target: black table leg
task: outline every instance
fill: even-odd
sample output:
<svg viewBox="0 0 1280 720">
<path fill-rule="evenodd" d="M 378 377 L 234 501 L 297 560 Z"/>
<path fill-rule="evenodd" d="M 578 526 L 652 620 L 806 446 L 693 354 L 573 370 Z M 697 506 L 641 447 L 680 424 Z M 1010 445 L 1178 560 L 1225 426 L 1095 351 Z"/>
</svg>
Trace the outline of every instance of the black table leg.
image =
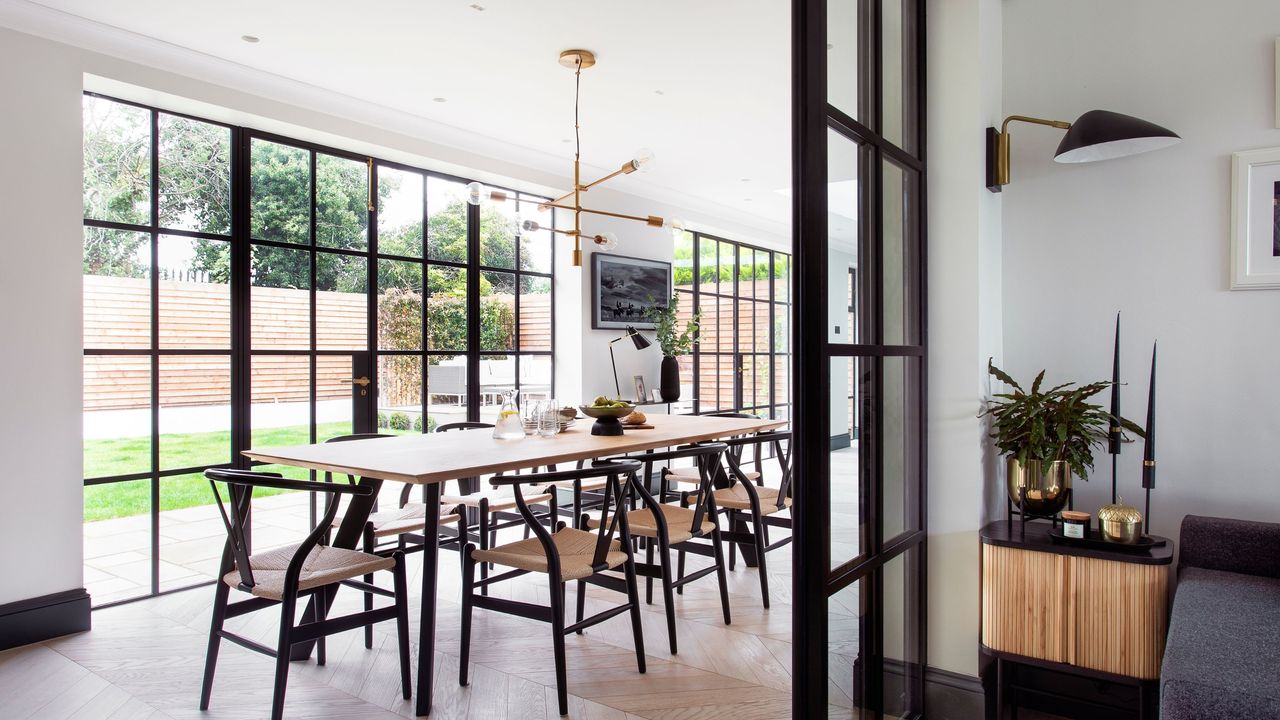
<svg viewBox="0 0 1280 720">
<path fill-rule="evenodd" d="M 383 481 L 377 478 L 362 477 L 357 484 L 373 488 L 370 495 L 352 495 L 347 511 L 331 543 L 332 547 L 351 549 L 357 548 L 363 535 L 363 530 L 368 518 L 376 504 L 377 495 Z M 314 622 L 316 618 L 316 602 L 326 602 L 326 612 L 335 598 L 335 593 L 319 593 L 311 596 L 303 616 L 303 623 Z M 315 644 L 313 640 L 294 644 L 291 649 L 290 656 L 291 661 L 308 660 Z"/>
<path fill-rule="evenodd" d="M 419 635 L 419 657 L 415 714 L 419 716 L 429 715 L 432 701 L 434 660 L 434 636 L 436 615 L 438 547 L 441 483 L 425 484 L 426 515 L 424 533 L 421 608 Z"/>
</svg>

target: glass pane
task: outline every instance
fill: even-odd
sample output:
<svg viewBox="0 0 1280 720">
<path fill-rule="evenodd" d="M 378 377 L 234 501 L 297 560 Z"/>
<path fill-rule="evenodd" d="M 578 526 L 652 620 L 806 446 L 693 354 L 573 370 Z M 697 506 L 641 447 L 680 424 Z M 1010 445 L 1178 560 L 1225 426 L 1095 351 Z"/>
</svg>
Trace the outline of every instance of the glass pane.
<svg viewBox="0 0 1280 720">
<path fill-rule="evenodd" d="M 790 313 L 791 309 L 789 305 L 776 304 L 774 308 L 773 325 L 774 323 L 774 351 L 781 353 L 788 353 L 791 347 L 790 342 L 789 330 L 790 326 Z"/>
<path fill-rule="evenodd" d="M 859 342 L 853 330 L 845 320 L 848 313 L 847 274 L 858 265 L 858 228 L 859 208 L 858 181 L 859 147 L 836 132 L 828 130 L 828 292 L 829 342 L 847 344 Z"/>
<path fill-rule="evenodd" d="M 736 359 L 732 354 L 718 355 L 718 364 L 719 368 L 718 377 L 717 406 L 723 410 L 734 410 L 738 408 L 737 394 L 738 364 Z"/>
<path fill-rule="evenodd" d="M 919 264 L 915 258 L 915 235 L 912 231 L 913 225 L 907 218 L 907 213 L 912 211 L 908 203 L 914 194 L 912 186 L 914 176 L 893 163 L 885 162 L 882 166 L 884 182 L 882 271 L 883 275 L 882 319 L 885 344 L 917 344 L 919 335 L 916 329 L 915 276 L 912 269 Z"/>
<path fill-rule="evenodd" d="M 775 403 L 780 408 L 776 415 L 778 417 L 788 417 L 785 407 L 790 404 L 790 397 L 789 356 L 779 354 L 773 357 L 773 362 L 775 369 L 774 375 Z"/>
<path fill-rule="evenodd" d="M 151 142 L 150 111 L 140 108 L 86 95 L 83 99 L 84 218 L 138 224 L 150 224 Z"/>
<path fill-rule="evenodd" d="M 740 357 L 739 376 L 742 388 L 740 405 L 733 409 L 746 412 L 750 412 L 755 406 L 755 388 L 756 370 L 755 355 L 744 355 Z"/>
<path fill-rule="evenodd" d="M 467 417 L 466 405 L 468 392 L 467 376 L 468 360 L 465 356 L 428 356 L 427 378 L 429 395 L 428 402 L 429 417 L 436 421 L 433 427 L 453 422 L 465 421 Z"/>
<path fill-rule="evenodd" d="M 162 227 L 218 234 L 231 234 L 231 181 L 230 172 L 231 132 L 229 128 L 161 113 L 158 118 L 159 142 L 159 220 Z"/>
<path fill-rule="evenodd" d="M 719 306 L 718 298 L 713 295 L 702 294 L 699 299 L 699 307 L 701 314 L 701 319 L 699 329 L 700 338 L 699 343 L 699 352 L 714 353 L 719 351 L 721 335 L 720 331 Z"/>
<path fill-rule="evenodd" d="M 886 541 L 901 533 L 918 528 L 919 496 L 921 479 L 920 456 L 920 439 L 922 431 L 922 420 L 919 406 L 920 362 L 916 357 L 884 357 L 882 361 L 883 410 L 880 415 L 882 421 L 879 429 L 882 439 L 883 475 L 883 532 Z"/>
<path fill-rule="evenodd" d="M 763 410 L 770 406 L 770 388 L 772 371 L 770 355 L 755 355 L 753 385 L 755 397 L 754 406 Z"/>
<path fill-rule="evenodd" d="M 552 395 L 553 359 L 550 355 L 522 355 L 519 359 L 519 384 L 522 403 L 529 400 L 550 399 Z"/>
<path fill-rule="evenodd" d="M 116 348 L 146 349 L 151 347 L 151 296 L 148 278 L 151 262 L 150 234 L 145 233 L 84 227 L 83 304 L 84 347 L 97 349 Z"/>
<path fill-rule="evenodd" d="M 694 254 L 693 233 L 682 231 L 675 235 L 673 253 L 673 288 L 680 290 L 693 290 L 693 276 Z"/>
<path fill-rule="evenodd" d="M 719 273 L 718 262 L 718 242 L 701 236 L 698 240 L 699 272 L 699 291 L 713 293 L 718 292 Z"/>
<path fill-rule="evenodd" d="M 719 256 L 719 274 L 720 282 L 719 293 L 729 295 L 737 292 L 735 283 L 737 266 L 735 246 L 727 242 L 719 242 L 718 246 Z"/>
<path fill-rule="evenodd" d="M 151 592 L 151 479 L 128 481 L 88 486 L 84 487 L 84 584 L 95 605 L 146 595 Z"/>
<path fill-rule="evenodd" d="M 480 293 L 480 302 L 481 316 L 480 321 L 481 351 L 507 351 L 515 349 L 515 308 L 516 276 L 510 273 L 490 272 L 481 272 Z"/>
<path fill-rule="evenodd" d="M 424 269 L 420 263 L 388 260 L 378 260 L 378 306 L 377 310 L 378 348 L 390 350 L 417 350 L 422 348 L 422 284 Z"/>
<path fill-rule="evenodd" d="M 828 77 L 827 96 L 828 103 L 854 118 L 859 119 L 859 40 L 859 0 L 827 0 L 827 73 Z"/>
<path fill-rule="evenodd" d="M 485 266 L 509 269 L 515 269 L 515 257 L 516 219 L 517 210 L 515 202 L 486 202 L 480 206 L 480 263 Z"/>
<path fill-rule="evenodd" d="M 912 153 L 916 151 L 915 127 L 917 86 L 916 80 L 912 75 L 915 65 L 914 18 L 915 4 L 901 0 L 883 0 L 881 20 L 882 42 L 882 134 L 885 139 Z"/>
<path fill-rule="evenodd" d="M 857 408 L 863 397 L 859 374 L 867 360 L 860 358 L 834 357 L 831 361 L 830 394 L 831 409 L 830 426 L 831 443 L 830 464 L 830 567 L 837 567 L 859 556 L 862 551 L 862 541 L 860 504 L 863 469 L 860 460 L 860 437 Z"/>
<path fill-rule="evenodd" d="M 424 179 L 422 174 L 379 165 L 378 169 L 379 201 L 378 224 L 378 253 L 419 258 L 423 256 L 423 233 Z"/>
<path fill-rule="evenodd" d="M 160 348 L 211 349 L 229 349 L 231 317 L 230 306 L 230 242 L 224 241 L 161 235 L 158 242 L 159 340 Z"/>
<path fill-rule="evenodd" d="M 151 362 L 149 357 L 116 355 L 108 356 L 87 355 L 83 359 L 83 382 L 84 477 L 89 478 L 113 476 L 151 471 Z"/>
<path fill-rule="evenodd" d="M 427 177 L 427 207 L 428 211 L 427 246 L 428 258 L 463 263 L 467 262 L 467 213 L 466 190 L 463 184 L 434 177 Z"/>
<path fill-rule="evenodd" d="M 316 442 L 323 442 L 332 437 L 354 433 L 353 406 L 353 392 L 358 394 L 361 388 L 352 384 L 353 372 L 353 362 L 350 356 L 322 356 L 316 356 Z"/>
<path fill-rule="evenodd" d="M 774 258 L 773 275 L 774 279 L 773 290 L 773 299 L 778 302 L 789 302 L 790 296 L 789 290 L 790 268 L 790 256 L 782 254 L 775 254 Z"/>
<path fill-rule="evenodd" d="M 514 356 L 506 355 L 483 355 L 480 360 L 480 421 L 490 423 L 494 423 L 502 403 L 504 393 L 516 388 L 516 365 Z"/>
<path fill-rule="evenodd" d="M 250 178 L 250 210 L 251 236 L 256 239 L 303 244 L 310 244 L 310 211 L 311 179 L 309 151 L 254 138 L 251 143 Z"/>
<path fill-rule="evenodd" d="M 310 287 L 310 251 L 264 246 L 253 246 L 251 257 L 251 344 L 254 349 L 311 349 Z"/>
<path fill-rule="evenodd" d="M 920 653 L 919 603 L 918 580 L 920 573 L 920 552 L 917 546 L 888 561 L 881 570 L 884 590 L 883 647 L 884 666 L 883 670 L 884 716 L 888 718 L 916 717 L 922 708 L 923 680 Z"/>
<path fill-rule="evenodd" d="M 316 154 L 316 244 L 321 247 L 361 250 L 368 248 L 369 196 L 369 176 L 367 163 L 323 154 Z"/>
<path fill-rule="evenodd" d="M 323 253 L 317 253 L 316 334 L 316 348 L 323 350 L 348 349 L 361 350 L 368 348 L 368 262 L 366 257 Z"/>
<path fill-rule="evenodd" d="M 520 243 L 520 269 L 529 271 L 551 273 L 553 269 L 553 237 L 551 232 L 544 227 L 552 226 L 553 220 L 551 216 L 554 212 L 538 212 L 536 201 L 523 200 L 519 204 L 513 227 L 519 228 L 523 220 L 530 219 L 537 221 L 544 228 L 532 233 L 519 229 Z"/>
<path fill-rule="evenodd" d="M 428 266 L 428 295 L 427 320 L 428 348 L 432 350 L 468 350 L 467 335 L 467 311 L 466 300 L 467 270 L 442 266 Z"/>
<path fill-rule="evenodd" d="M 160 507 L 159 532 L 161 543 L 159 567 L 161 591 L 184 587 L 216 578 L 227 536 L 209 482 L 201 472 L 160 478 Z M 257 503 L 258 498 L 279 494 L 284 491 L 257 487 L 254 492 L 254 523 L 255 527 L 254 542 L 264 542 L 258 534 L 275 530 L 272 519 L 283 514 L 276 503 Z M 219 486 L 219 491 L 226 499 L 225 486 Z M 299 509 L 307 507 L 304 500 Z"/>
<path fill-rule="evenodd" d="M 520 351 L 552 351 L 552 282 L 550 278 L 531 276 L 522 276 L 520 280 L 519 316 L 518 320 L 519 346 Z"/>
<path fill-rule="evenodd" d="M 159 357 L 159 396 L 160 470 L 220 464 L 231 462 L 230 426 L 231 420 L 230 397 L 230 358 L 226 356 L 180 355 Z"/>
<path fill-rule="evenodd" d="M 872 706 L 862 682 L 862 670 L 871 657 L 869 623 L 869 604 L 863 592 L 864 583 L 860 579 L 827 598 L 828 648 L 828 701 L 830 718 L 855 718 L 874 717 Z"/>
<path fill-rule="evenodd" d="M 250 411 L 251 433 L 251 447 L 276 447 L 311 443 L 310 379 L 311 361 L 307 356 L 258 355 L 251 358 L 251 406 Z"/>
<path fill-rule="evenodd" d="M 422 432 L 423 396 L 423 359 L 419 356 L 384 356 L 378 356 L 378 377 L 377 422 L 378 432 L 401 434 L 412 432 Z M 427 431 L 434 430 L 434 422 L 429 419 Z"/>
</svg>

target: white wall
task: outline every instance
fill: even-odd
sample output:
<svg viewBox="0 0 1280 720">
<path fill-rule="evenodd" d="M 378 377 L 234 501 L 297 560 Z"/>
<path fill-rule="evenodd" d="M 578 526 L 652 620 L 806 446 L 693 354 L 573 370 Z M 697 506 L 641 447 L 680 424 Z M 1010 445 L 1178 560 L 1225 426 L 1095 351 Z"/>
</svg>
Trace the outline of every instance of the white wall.
<svg viewBox="0 0 1280 720">
<path fill-rule="evenodd" d="M 1280 34 L 1280 4 L 1274 1 L 1114 0 L 1008 0 L 1004 10 L 1004 100 L 1007 111 L 1067 120 L 1088 109 L 1102 108 L 1134 115 L 1173 129 L 1185 140 L 1171 149 L 1102 163 L 1074 166 L 1050 162 L 1062 133 L 1045 128 L 1019 127 L 1013 141 L 1012 182 L 1004 191 L 1004 322 L 1006 367 L 1017 377 L 1028 377 L 1044 366 L 1053 381 L 1109 379 L 1114 313 L 1123 312 L 1123 414 L 1141 422 L 1145 416 L 1148 365 L 1153 338 L 1161 341 L 1158 392 L 1158 485 L 1152 501 L 1152 531 L 1176 538 L 1181 517 L 1189 513 L 1280 521 L 1275 450 L 1280 433 L 1280 392 L 1275 379 L 1280 348 L 1280 291 L 1228 292 L 1229 170 L 1232 151 L 1280 145 L 1280 130 L 1275 129 L 1275 37 Z M 1093 481 L 1077 484 L 1077 508 L 1094 511 L 1109 498 L 1110 468 L 1102 454 Z M 1140 505 L 1140 444 L 1122 454 L 1121 495 Z"/>
<path fill-rule="evenodd" d="M 994 480 L 984 476 L 984 430 L 977 417 L 986 388 L 985 375 L 986 357 L 1000 355 L 1000 296 L 998 276 L 993 276 L 990 261 L 1000 253 L 999 198 L 983 188 L 983 131 L 1000 120 L 1000 56 L 1001 0 L 933 0 L 927 5 L 928 67 L 929 208 L 928 277 L 929 316 L 928 521 L 928 661 L 931 666 L 971 675 L 977 674 L 979 600 L 977 531 L 985 516 L 983 496 Z"/>
<path fill-rule="evenodd" d="M 6 466 L 0 477 L 0 577 L 0 604 L 82 587 L 82 564 L 81 341 L 81 257 L 82 175 L 80 102 L 81 72 L 75 58 L 44 42 L 0 30 L 0 93 L 6 107 L 0 129 L 0 216 L 5 217 L 0 243 L 6 261 L 0 263 L 0 333 L 5 349 L 0 355 L 0 378 L 4 378 L 3 410 L 0 414 L 0 451 Z"/>
</svg>

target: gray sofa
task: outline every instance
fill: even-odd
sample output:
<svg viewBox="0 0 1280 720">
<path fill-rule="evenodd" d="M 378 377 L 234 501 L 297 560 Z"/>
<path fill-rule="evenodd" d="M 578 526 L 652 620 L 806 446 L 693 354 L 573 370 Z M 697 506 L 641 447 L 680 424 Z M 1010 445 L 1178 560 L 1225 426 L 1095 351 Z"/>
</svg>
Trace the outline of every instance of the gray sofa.
<svg viewBox="0 0 1280 720">
<path fill-rule="evenodd" d="M 1181 529 L 1178 580 L 1161 674 L 1161 720 L 1195 720 L 1280 718 L 1280 524 L 1194 516 L 1185 517 Z"/>
</svg>

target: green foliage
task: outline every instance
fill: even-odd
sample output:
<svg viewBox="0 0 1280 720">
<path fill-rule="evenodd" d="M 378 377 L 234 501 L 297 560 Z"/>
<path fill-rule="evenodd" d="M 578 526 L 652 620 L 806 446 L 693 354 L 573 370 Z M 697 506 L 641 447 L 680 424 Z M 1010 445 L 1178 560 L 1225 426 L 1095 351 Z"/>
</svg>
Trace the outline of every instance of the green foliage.
<svg viewBox="0 0 1280 720">
<path fill-rule="evenodd" d="M 1094 382 L 1078 387 L 1073 383 L 1066 383 L 1042 391 L 1045 370 L 1038 373 L 1028 392 L 1010 376 L 989 361 L 989 374 L 1013 388 L 1013 393 L 998 393 L 979 417 L 991 416 L 993 428 L 990 436 L 1003 454 L 1016 457 L 1023 465 L 1029 460 L 1039 460 L 1043 465 L 1055 461 L 1066 461 L 1073 473 L 1086 480 L 1093 467 L 1093 449 L 1107 439 L 1112 421 L 1143 438 L 1146 434 L 1137 424 L 1124 418 L 1114 417 L 1100 406 L 1086 401 L 1111 385 L 1108 381 Z"/>
<path fill-rule="evenodd" d="M 417 432 L 423 432 L 423 419 L 421 414 L 414 417 L 413 426 L 413 430 Z M 427 417 L 427 426 L 426 433 L 434 432 L 438 423 L 434 417 Z"/>
<path fill-rule="evenodd" d="M 701 310 L 695 313 L 682 332 L 679 332 L 677 315 L 678 303 L 678 295 L 673 295 L 667 305 L 655 305 L 648 311 L 648 316 L 656 325 L 655 334 L 664 356 L 669 357 L 676 357 L 689 354 L 692 349 L 694 338 L 698 330 L 701 318 Z"/>
<path fill-rule="evenodd" d="M 378 428 L 384 428 L 388 427 L 388 417 L 386 413 L 382 411 L 378 411 L 376 420 Z"/>
<path fill-rule="evenodd" d="M 393 412 L 389 418 L 388 424 L 391 430 L 408 431 L 411 427 L 411 421 L 408 415 L 402 412 Z"/>
<path fill-rule="evenodd" d="M 693 272 L 694 246 L 691 235 L 677 238 L 673 254 L 673 283 L 677 286 L 690 286 L 694 283 Z M 700 283 L 733 283 L 735 276 L 732 255 L 720 259 L 723 264 L 717 264 L 715 253 L 704 252 L 699 270 Z M 735 277 L 744 282 L 769 280 L 771 272 L 767 253 L 752 255 L 744 251 Z M 771 276 L 778 279 L 786 279 L 788 272 L 787 256 L 776 252 Z M 698 241 L 705 248 L 714 248 L 719 245 L 717 241 L 703 237 Z"/>
</svg>

